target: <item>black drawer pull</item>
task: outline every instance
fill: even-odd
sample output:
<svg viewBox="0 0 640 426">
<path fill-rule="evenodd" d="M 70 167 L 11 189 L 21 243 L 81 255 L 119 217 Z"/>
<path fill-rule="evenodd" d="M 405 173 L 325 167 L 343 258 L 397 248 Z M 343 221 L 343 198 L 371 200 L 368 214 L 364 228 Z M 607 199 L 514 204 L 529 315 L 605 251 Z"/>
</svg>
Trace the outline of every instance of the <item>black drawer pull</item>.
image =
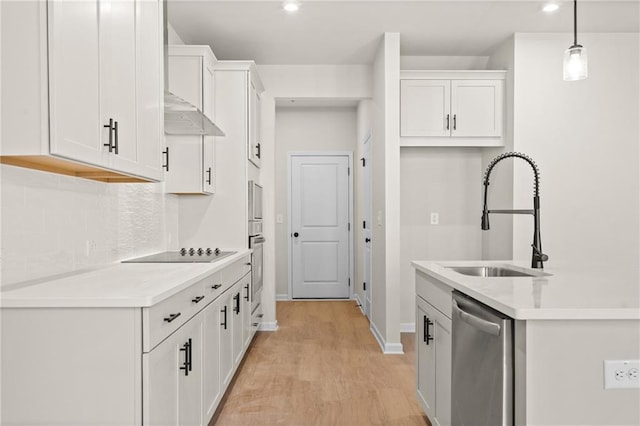
<svg viewBox="0 0 640 426">
<path fill-rule="evenodd" d="M 257 315 L 258 318 L 263 318 L 264 315 L 262 314 Z"/>
<path fill-rule="evenodd" d="M 247 301 L 251 300 L 250 299 L 249 289 L 250 285 L 248 284 L 244 286 L 244 287 L 246 291 L 246 296 L 243 298 Z"/>
<path fill-rule="evenodd" d="M 170 323 L 180 316 L 182 314 L 179 312 L 177 313 L 168 315 L 170 316 L 165 318 L 164 317 L 164 321 Z"/>
<path fill-rule="evenodd" d="M 221 285 L 223 284 L 216 284 L 211 287 L 211 288 L 215 290 L 223 286 Z"/>
<path fill-rule="evenodd" d="M 259 323 L 252 323 L 252 326 L 256 327 L 259 326 Z"/>
<path fill-rule="evenodd" d="M 251 266 L 251 264 L 252 263 L 248 262 L 244 264 L 247 266 Z"/>
<path fill-rule="evenodd" d="M 199 296 L 192 299 L 192 302 L 197 304 L 198 303 L 204 299 L 206 297 L 204 296 Z"/>
<path fill-rule="evenodd" d="M 233 298 L 235 302 L 234 312 L 237 314 L 240 314 L 240 293 L 238 292 Z"/>
</svg>

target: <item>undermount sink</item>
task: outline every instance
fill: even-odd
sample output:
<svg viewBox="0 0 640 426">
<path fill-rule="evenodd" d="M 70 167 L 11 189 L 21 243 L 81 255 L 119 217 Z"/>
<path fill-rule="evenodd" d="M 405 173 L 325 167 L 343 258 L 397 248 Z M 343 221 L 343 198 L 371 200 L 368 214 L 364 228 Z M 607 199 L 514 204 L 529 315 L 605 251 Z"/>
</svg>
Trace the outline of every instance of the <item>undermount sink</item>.
<svg viewBox="0 0 640 426">
<path fill-rule="evenodd" d="M 529 273 L 505 267 L 501 266 L 448 266 L 447 269 L 451 269 L 453 271 L 464 275 L 480 277 L 534 277 L 539 276 L 539 274 L 533 273 Z"/>
</svg>

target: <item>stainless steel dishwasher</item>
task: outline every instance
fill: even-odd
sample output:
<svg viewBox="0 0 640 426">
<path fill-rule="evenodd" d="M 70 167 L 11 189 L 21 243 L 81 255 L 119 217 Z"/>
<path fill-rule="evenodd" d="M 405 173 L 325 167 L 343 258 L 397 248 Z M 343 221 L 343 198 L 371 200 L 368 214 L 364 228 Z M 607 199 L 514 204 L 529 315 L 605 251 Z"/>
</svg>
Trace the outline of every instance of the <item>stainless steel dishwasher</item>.
<svg viewBox="0 0 640 426">
<path fill-rule="evenodd" d="M 455 290 L 453 296 L 452 323 L 452 397 L 451 417 L 453 426 L 493 426 L 514 424 L 513 405 L 513 319 Z"/>
</svg>

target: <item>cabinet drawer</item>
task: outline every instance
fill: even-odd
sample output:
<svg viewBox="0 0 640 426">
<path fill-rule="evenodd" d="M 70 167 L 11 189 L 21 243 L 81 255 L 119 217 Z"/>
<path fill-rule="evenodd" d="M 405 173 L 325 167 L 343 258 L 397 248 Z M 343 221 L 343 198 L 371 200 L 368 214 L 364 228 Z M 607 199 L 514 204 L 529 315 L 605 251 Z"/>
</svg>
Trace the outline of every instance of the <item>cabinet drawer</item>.
<svg viewBox="0 0 640 426">
<path fill-rule="evenodd" d="M 423 273 L 418 271 L 416 274 L 416 294 L 423 299 L 430 303 L 434 307 L 449 318 L 451 318 L 452 312 L 452 288 L 439 281 L 432 278 Z"/>
<path fill-rule="evenodd" d="M 232 285 L 240 279 L 247 273 L 251 271 L 251 267 L 250 256 L 246 256 L 223 269 L 220 273 L 221 273 L 221 281 L 228 285 Z"/>
<path fill-rule="evenodd" d="M 194 284 L 188 288 L 163 301 L 158 304 L 148 308 L 143 308 L 143 352 L 148 352 L 192 317 L 201 309 L 205 307 L 213 298 L 205 292 L 204 285 L 210 283 L 210 276 Z"/>
</svg>

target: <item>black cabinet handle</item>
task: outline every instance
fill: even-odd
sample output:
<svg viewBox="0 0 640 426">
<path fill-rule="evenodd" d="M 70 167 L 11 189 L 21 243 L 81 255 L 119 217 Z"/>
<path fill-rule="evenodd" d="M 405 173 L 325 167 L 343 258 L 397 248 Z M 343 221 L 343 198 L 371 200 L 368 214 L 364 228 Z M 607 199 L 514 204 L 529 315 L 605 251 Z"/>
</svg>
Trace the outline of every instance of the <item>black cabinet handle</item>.
<svg viewBox="0 0 640 426">
<path fill-rule="evenodd" d="M 190 337 L 188 340 L 188 371 L 192 371 L 192 340 Z"/>
<path fill-rule="evenodd" d="M 365 238 L 365 243 L 367 243 L 371 242 L 371 238 L 367 238 L 369 237 Z"/>
<path fill-rule="evenodd" d="M 210 166 L 207 171 L 208 177 L 208 179 L 206 181 L 207 184 L 211 185 L 212 179 L 212 169 Z"/>
<path fill-rule="evenodd" d="M 257 315 L 258 318 L 263 318 L 264 315 L 262 314 Z"/>
<path fill-rule="evenodd" d="M 162 165 L 162 169 L 163 167 L 168 173 L 169 169 L 169 147 L 165 147 L 167 148 L 163 151 L 162 150 L 162 154 L 166 156 L 166 163 Z"/>
<path fill-rule="evenodd" d="M 251 262 L 247 262 L 246 261 L 245 266 L 251 266 Z"/>
<path fill-rule="evenodd" d="M 198 296 L 193 299 L 192 298 L 192 302 L 197 304 L 198 303 L 206 297 L 204 296 Z"/>
<path fill-rule="evenodd" d="M 261 157 L 261 145 L 259 142 L 256 146 L 256 158 L 260 159 Z"/>
<path fill-rule="evenodd" d="M 183 344 L 183 345 L 180 349 L 181 352 L 185 352 L 185 354 L 184 361 L 182 366 L 180 366 L 180 370 L 184 370 L 185 372 L 185 376 L 188 376 L 190 369 L 189 362 L 190 344 L 191 340 L 190 338 L 188 342 Z"/>
<path fill-rule="evenodd" d="M 110 153 L 113 149 L 113 123 L 114 121 L 111 117 L 109 120 L 109 124 L 102 127 L 110 129 L 109 130 L 109 138 L 108 143 L 102 145 L 108 147 Z"/>
<path fill-rule="evenodd" d="M 447 114 L 446 117 L 446 130 L 449 130 L 450 128 L 450 114 Z"/>
<path fill-rule="evenodd" d="M 252 323 L 252 326 L 257 327 L 259 324 L 260 323 Z"/>
<path fill-rule="evenodd" d="M 425 316 L 424 317 L 425 320 L 424 325 L 424 340 L 427 346 L 428 344 L 429 346 L 429 341 L 435 340 L 434 339 L 429 332 L 429 326 L 434 324 L 433 323 L 433 322 Z"/>
<path fill-rule="evenodd" d="M 239 292 L 233 297 L 235 304 L 234 311 L 236 314 L 237 316 L 240 312 L 240 294 Z"/>
<path fill-rule="evenodd" d="M 214 290 L 219 288 L 222 287 L 222 284 L 216 284 L 214 285 L 210 288 L 214 289 Z"/>
<path fill-rule="evenodd" d="M 227 306 L 225 305 L 223 309 L 222 308 L 221 313 L 224 313 L 224 320 L 222 324 L 221 322 L 221 326 L 224 326 L 225 331 L 227 328 Z"/>
<path fill-rule="evenodd" d="M 115 135 L 114 142 L 114 152 L 117 156 L 118 154 L 118 145 L 119 147 L 118 140 L 118 122 L 116 121 L 114 121 L 114 131 Z"/>
<path fill-rule="evenodd" d="M 457 114 L 454 114 L 453 117 L 453 130 L 456 130 L 457 122 Z"/>
<path fill-rule="evenodd" d="M 299 235 L 299 233 L 298 232 L 294 232 L 293 235 L 296 239 Z"/>
<path fill-rule="evenodd" d="M 179 312 L 177 313 L 168 315 L 170 316 L 165 318 L 164 317 L 164 321 L 170 323 L 180 316 L 182 314 Z"/>
<path fill-rule="evenodd" d="M 249 289 L 250 285 L 248 283 L 247 285 L 243 287 L 245 288 L 246 292 L 245 300 L 248 301 L 250 300 Z"/>
</svg>

